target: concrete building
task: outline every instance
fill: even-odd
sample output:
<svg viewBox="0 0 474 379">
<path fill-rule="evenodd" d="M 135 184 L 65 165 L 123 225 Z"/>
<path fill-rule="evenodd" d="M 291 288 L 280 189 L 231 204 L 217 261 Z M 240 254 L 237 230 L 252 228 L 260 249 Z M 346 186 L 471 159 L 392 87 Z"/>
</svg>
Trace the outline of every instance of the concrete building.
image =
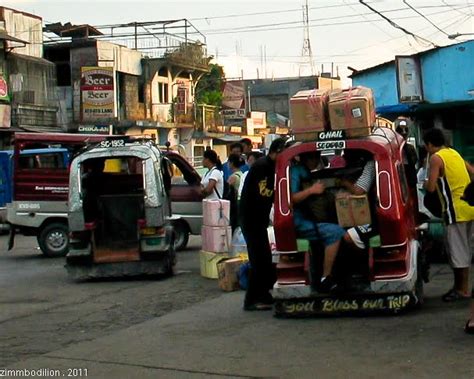
<svg viewBox="0 0 474 379">
<path fill-rule="evenodd" d="M 268 113 L 274 113 L 282 115 L 287 118 L 291 118 L 291 113 L 289 103 L 290 98 L 300 90 L 321 89 L 336 89 L 341 88 L 341 82 L 339 77 L 332 77 L 327 77 L 316 76 L 266 79 L 244 80 L 244 85 L 247 91 L 247 98 L 249 110 L 254 111 L 264 111 Z"/>
<path fill-rule="evenodd" d="M 433 126 L 444 128 L 453 145 L 468 159 L 474 160 L 474 72 L 472 68 L 474 64 L 474 40 L 436 48 L 408 56 L 398 56 L 393 60 L 364 70 L 356 71 L 352 74 L 353 85 L 362 85 L 372 88 L 374 92 L 377 113 L 392 120 L 399 116 L 409 117 L 413 122 L 412 135 L 421 143 L 421 132 L 425 129 Z"/>
<path fill-rule="evenodd" d="M 7 148 L 10 144 L 13 131 L 61 131 L 61 126 L 57 118 L 58 110 L 54 64 L 43 59 L 42 50 L 43 35 L 41 17 L 5 7 L 0 7 L 0 143 L 0 148 Z"/>
<path fill-rule="evenodd" d="M 134 135 L 149 135 L 162 145 L 169 141 L 172 146 L 187 145 L 187 152 L 191 159 L 194 153 L 190 136 L 201 120 L 194 103 L 195 88 L 199 80 L 208 70 L 209 59 L 206 55 L 205 45 L 196 40 L 182 39 L 173 40 L 170 34 L 165 33 L 162 42 L 159 33 L 151 33 L 149 23 L 131 23 L 134 27 L 129 31 L 130 25 L 114 25 L 108 26 L 114 33 L 107 33 L 106 28 L 99 29 L 88 25 L 54 24 L 45 26 L 48 33 L 53 33 L 56 37 L 45 44 L 45 57 L 56 64 L 58 85 L 64 117 L 70 132 L 89 132 L 114 133 Z M 162 21 L 153 23 L 164 28 L 173 24 L 175 28 L 183 27 L 185 31 L 189 26 L 187 21 L 180 20 L 167 22 Z M 106 81 L 110 84 L 104 87 L 88 84 L 97 81 Z M 137 32 L 142 27 L 147 33 Z M 160 50 L 160 54 L 155 54 L 156 50 Z M 181 37 L 185 33 L 178 33 Z"/>
</svg>

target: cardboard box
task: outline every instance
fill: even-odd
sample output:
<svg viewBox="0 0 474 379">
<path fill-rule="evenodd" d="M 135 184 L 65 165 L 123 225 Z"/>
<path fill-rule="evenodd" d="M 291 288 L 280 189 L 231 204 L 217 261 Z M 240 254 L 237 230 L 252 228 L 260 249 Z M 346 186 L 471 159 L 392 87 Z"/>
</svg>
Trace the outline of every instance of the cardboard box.
<svg viewBox="0 0 474 379">
<path fill-rule="evenodd" d="M 338 222 L 341 227 L 349 227 L 370 224 L 372 223 L 369 203 L 367 195 L 350 195 L 349 193 L 341 192 L 336 197 L 336 209 Z"/>
<path fill-rule="evenodd" d="M 222 261 L 217 264 L 218 278 L 218 284 L 221 289 L 228 292 L 237 290 L 240 288 L 239 285 L 238 273 L 241 266 L 244 262 L 241 258 L 233 258 L 226 260 Z"/>
<path fill-rule="evenodd" d="M 218 272 L 217 267 L 218 263 L 229 258 L 228 254 L 208 252 L 209 251 L 200 251 L 200 270 L 201 276 L 206 278 L 213 279 L 218 279 Z"/>
<path fill-rule="evenodd" d="M 347 137 L 360 137 L 370 135 L 373 126 L 375 122 L 375 108 L 372 90 L 365 87 L 354 87 L 340 91 L 334 91 L 330 93 L 329 98 L 328 108 L 331 130 L 338 130 L 345 129 Z"/>
<path fill-rule="evenodd" d="M 291 127 L 296 140 L 316 140 L 318 133 L 328 129 L 329 125 L 329 120 L 327 110 L 328 92 L 320 90 L 306 90 L 297 92 L 290 100 L 291 116 Z"/>
</svg>

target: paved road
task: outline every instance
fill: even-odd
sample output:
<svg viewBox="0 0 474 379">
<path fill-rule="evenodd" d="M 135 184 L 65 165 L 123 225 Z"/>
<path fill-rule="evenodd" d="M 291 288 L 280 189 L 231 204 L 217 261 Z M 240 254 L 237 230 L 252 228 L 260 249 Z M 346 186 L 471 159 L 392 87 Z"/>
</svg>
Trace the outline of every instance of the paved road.
<svg viewBox="0 0 474 379">
<path fill-rule="evenodd" d="M 178 253 L 178 275 L 167 279 L 114 280 L 80 283 L 75 283 L 67 278 L 63 258 L 44 258 L 37 247 L 35 238 L 17 238 L 15 250 L 11 252 L 5 252 L 6 236 L 1 236 L 0 244 L 0 367 L 36 355 L 63 348 L 75 342 L 93 339 L 208 299 L 222 295 L 215 282 L 200 277 L 198 251 L 201 239 L 192 237 L 188 250 Z"/>
<path fill-rule="evenodd" d="M 243 292 L 221 293 L 215 282 L 199 277 L 198 239 L 193 239 L 191 249 L 179 254 L 179 276 L 162 280 L 139 280 L 74 283 L 66 278 L 62 259 L 45 259 L 36 251 L 34 239 L 22 238 L 14 253 L 0 252 L 0 367 L 39 369 L 44 367 L 55 368 L 81 367 L 89 369 L 89 377 L 98 378 L 178 378 L 219 376 L 224 377 L 258 377 L 309 378 L 320 377 L 391 378 L 410 377 L 474 378 L 472 359 L 474 339 L 461 331 L 467 314 L 467 304 L 443 304 L 439 298 L 451 283 L 451 274 L 447 265 L 437 265 L 432 268 L 433 280 L 426 288 L 426 302 L 422 309 L 397 317 L 341 318 L 306 320 L 284 320 L 272 318 L 270 313 L 246 313 L 241 310 Z M 0 237 L 0 243 L 5 243 L 5 237 Z"/>
</svg>

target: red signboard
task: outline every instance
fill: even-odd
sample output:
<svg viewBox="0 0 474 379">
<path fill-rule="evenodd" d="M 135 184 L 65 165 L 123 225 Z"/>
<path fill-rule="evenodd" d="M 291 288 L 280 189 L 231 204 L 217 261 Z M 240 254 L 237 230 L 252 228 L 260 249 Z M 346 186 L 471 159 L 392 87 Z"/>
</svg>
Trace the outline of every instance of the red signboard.
<svg viewBox="0 0 474 379">
<path fill-rule="evenodd" d="M 5 79 L 1 73 L 0 76 L 0 100 L 9 100 L 8 93 L 8 85 Z"/>
</svg>

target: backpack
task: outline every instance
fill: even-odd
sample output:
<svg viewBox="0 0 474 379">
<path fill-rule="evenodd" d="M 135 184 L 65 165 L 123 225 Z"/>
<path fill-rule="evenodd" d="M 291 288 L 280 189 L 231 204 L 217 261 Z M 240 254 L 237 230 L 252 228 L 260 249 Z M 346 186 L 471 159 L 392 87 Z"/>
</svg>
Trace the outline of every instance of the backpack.
<svg viewBox="0 0 474 379">
<path fill-rule="evenodd" d="M 234 231 L 238 225 L 238 200 L 237 202 L 238 194 L 238 190 L 233 185 L 229 185 L 226 181 L 224 187 L 224 195 L 223 199 L 230 201 L 230 224 L 232 228 L 232 231 Z M 241 179 L 242 172 L 239 171 L 235 174 Z"/>
<path fill-rule="evenodd" d="M 430 211 L 432 215 L 438 218 L 442 217 L 443 210 L 441 202 L 438 194 L 437 191 L 431 192 L 426 191 L 426 192 L 423 199 L 423 203 L 424 207 Z"/>
</svg>

